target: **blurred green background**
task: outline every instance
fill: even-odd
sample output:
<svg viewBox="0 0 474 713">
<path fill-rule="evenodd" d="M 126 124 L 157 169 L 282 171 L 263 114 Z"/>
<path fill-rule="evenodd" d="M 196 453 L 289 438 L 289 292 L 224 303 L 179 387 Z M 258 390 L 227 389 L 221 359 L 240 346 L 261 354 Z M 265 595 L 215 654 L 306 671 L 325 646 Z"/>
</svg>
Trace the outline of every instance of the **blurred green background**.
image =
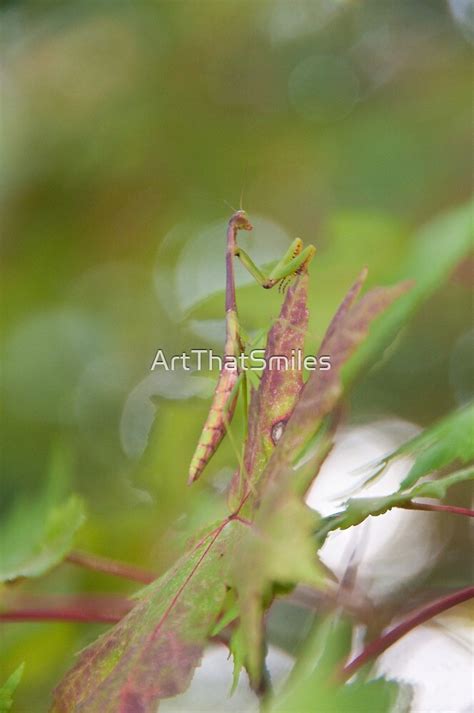
<svg viewBox="0 0 474 713">
<path fill-rule="evenodd" d="M 468 5 L 460 0 L 405 1 L 283 0 L 251 2 L 228 0 L 47 2 L 10 0 L 1 4 L 2 71 L 1 198 L 3 232 L 2 329 L 2 509 L 6 510 L 20 493 L 33 499 L 46 479 L 53 452 L 59 444 L 70 460 L 70 488 L 86 497 L 89 521 L 79 536 L 79 546 L 161 571 L 174 559 L 186 535 L 224 509 L 221 493 L 236 461 L 230 446 L 225 443 L 192 495 L 185 485 L 188 467 L 209 403 L 213 375 L 150 373 L 150 365 L 158 347 L 170 355 L 194 348 L 222 349 L 225 220 L 242 199 L 256 230 L 241 241 L 260 264 L 278 258 L 295 235 L 319 248 L 312 267 L 310 348 L 315 348 L 337 304 L 363 265 L 370 266 L 369 284 L 390 283 L 410 248 L 415 230 L 431 218 L 468 200 L 472 188 L 471 97 L 473 29 Z M 355 390 L 349 419 L 358 423 L 390 414 L 425 426 L 467 399 L 472 381 L 473 334 L 468 262 L 464 264 L 418 313 L 382 363 Z M 26 659 L 26 673 L 18 694 L 18 711 L 46 711 L 49 692 L 72 661 L 72 655 L 104 627 L 66 624 L 9 624 L 2 632 L 2 673 Z M 64 565 L 39 583 L 22 585 L 27 592 L 134 591 L 128 585 Z M 278 312 L 281 297 L 252 285 L 240 271 L 238 299 L 242 324 L 250 331 L 266 327 Z M 156 409 L 148 450 L 143 453 Z"/>
</svg>

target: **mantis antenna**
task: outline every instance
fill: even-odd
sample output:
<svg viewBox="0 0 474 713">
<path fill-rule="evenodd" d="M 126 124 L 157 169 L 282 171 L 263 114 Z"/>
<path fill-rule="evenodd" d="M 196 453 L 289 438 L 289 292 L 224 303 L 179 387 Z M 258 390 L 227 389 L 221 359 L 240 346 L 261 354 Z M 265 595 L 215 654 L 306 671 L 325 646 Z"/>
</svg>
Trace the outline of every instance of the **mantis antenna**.
<svg viewBox="0 0 474 713">
<path fill-rule="evenodd" d="M 223 199 L 223 201 L 228 207 L 232 209 L 234 213 L 238 211 L 225 199 Z"/>
</svg>

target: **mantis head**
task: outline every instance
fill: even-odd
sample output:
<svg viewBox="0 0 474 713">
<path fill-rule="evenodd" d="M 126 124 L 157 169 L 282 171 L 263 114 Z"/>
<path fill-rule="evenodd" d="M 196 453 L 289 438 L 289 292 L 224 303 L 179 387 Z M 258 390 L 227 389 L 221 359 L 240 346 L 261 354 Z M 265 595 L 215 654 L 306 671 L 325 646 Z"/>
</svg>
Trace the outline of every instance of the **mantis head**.
<svg viewBox="0 0 474 713">
<path fill-rule="evenodd" d="M 249 231 L 253 229 L 253 227 L 249 220 L 245 211 L 243 210 L 239 210 L 234 213 L 229 222 L 236 230 L 245 230 Z"/>
</svg>

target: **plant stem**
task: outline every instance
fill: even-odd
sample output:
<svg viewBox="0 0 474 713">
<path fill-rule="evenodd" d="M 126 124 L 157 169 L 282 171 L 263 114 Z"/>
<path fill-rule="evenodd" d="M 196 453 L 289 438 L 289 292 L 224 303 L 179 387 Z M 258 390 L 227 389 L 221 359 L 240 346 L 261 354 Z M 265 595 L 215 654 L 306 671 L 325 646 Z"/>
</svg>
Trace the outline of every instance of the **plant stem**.
<svg viewBox="0 0 474 713">
<path fill-rule="evenodd" d="M 92 570 L 138 582 L 148 584 L 156 579 L 156 574 L 127 563 L 80 551 L 72 551 L 66 558 L 67 562 L 87 568 Z"/>
<path fill-rule="evenodd" d="M 54 621 L 100 623 L 117 623 L 123 617 L 113 614 L 108 614 L 104 612 L 96 613 L 86 612 L 73 608 L 43 610 L 45 609 L 22 609 L 0 614 L 0 621 L 9 622 L 23 622 L 32 621 L 39 622 Z"/>
<path fill-rule="evenodd" d="M 344 679 L 350 678 L 355 672 L 371 660 L 377 657 L 411 630 L 443 612 L 453 607 L 474 597 L 474 587 L 467 587 L 438 599 L 412 613 L 405 619 L 397 624 L 391 629 L 367 645 L 360 654 L 342 669 L 341 674 Z"/>
<path fill-rule="evenodd" d="M 301 607 L 308 610 L 317 612 L 326 611 L 342 606 L 345 612 L 359 621 L 365 624 L 371 623 L 375 615 L 375 611 L 372 602 L 360 592 L 353 590 L 349 592 L 341 588 L 328 589 L 323 592 L 304 585 L 299 585 L 283 600 L 294 606 Z"/>
<path fill-rule="evenodd" d="M 467 508 L 450 505 L 442 504 L 420 503 L 411 501 L 397 507 L 405 509 L 440 512 L 446 512 L 463 516 L 474 517 L 474 510 Z"/>
<path fill-rule="evenodd" d="M 234 520 L 240 522 L 245 525 L 249 527 L 253 526 L 253 522 L 246 518 L 244 518 L 235 513 L 229 517 L 229 520 Z"/>
<path fill-rule="evenodd" d="M 15 606 L 8 610 L 0 612 L 0 621 L 8 622 L 45 621 L 86 622 L 116 623 L 132 609 L 133 603 L 126 598 L 120 597 L 86 595 L 74 596 L 37 596 L 27 595 L 15 599 Z"/>
</svg>

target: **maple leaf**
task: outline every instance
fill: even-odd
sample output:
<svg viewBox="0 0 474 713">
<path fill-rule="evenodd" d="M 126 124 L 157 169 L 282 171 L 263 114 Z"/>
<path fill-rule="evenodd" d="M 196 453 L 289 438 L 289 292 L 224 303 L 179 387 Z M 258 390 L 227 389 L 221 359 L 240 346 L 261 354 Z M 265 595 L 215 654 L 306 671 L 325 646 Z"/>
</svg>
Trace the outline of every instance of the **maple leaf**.
<svg viewBox="0 0 474 713">
<path fill-rule="evenodd" d="M 258 496 L 251 505 L 254 509 L 253 527 L 244 533 L 236 551 L 234 578 L 240 606 L 240 623 L 246 651 L 246 665 L 252 685 L 258 689 L 263 669 L 263 612 L 272 600 L 274 583 L 292 586 L 300 581 L 324 590 L 327 585 L 325 571 L 317 558 L 314 537 L 318 516 L 304 504 L 302 494 L 315 475 L 331 446 L 331 432 L 322 428 L 323 419 L 334 409 L 343 393 L 341 369 L 367 334 L 372 321 L 408 288 L 407 284 L 389 288 L 377 288 L 368 293 L 356 304 L 356 300 L 367 274 L 365 269 L 346 296 L 334 317 L 322 342 L 320 353 L 331 355 L 331 370 L 312 373 L 299 395 L 278 445 L 270 451 L 269 461 L 258 480 Z M 256 430 L 263 424 L 268 428 L 268 385 L 262 379 L 256 401 L 261 409 L 256 418 Z M 293 465 L 319 430 L 318 438 L 313 442 L 313 452 L 298 469 L 298 478 Z M 282 331 L 279 340 L 289 343 L 285 330 L 295 325 L 280 322 Z M 252 456 L 259 439 L 257 435 L 254 439 Z M 275 347 L 275 339 L 266 352 Z M 306 299 L 306 293 L 301 293 L 301 298 Z M 302 314 L 301 306 L 296 314 Z M 272 397 L 278 399 L 278 392 Z"/>
<path fill-rule="evenodd" d="M 389 456 L 388 461 L 406 455 L 416 455 L 416 460 L 406 477 L 401 484 L 401 488 L 406 488 L 417 482 L 420 478 L 437 469 L 444 468 L 456 460 L 464 464 L 474 460 L 474 402 L 450 414 L 440 422 L 422 432 L 421 434 L 402 446 L 394 453 Z"/>
<path fill-rule="evenodd" d="M 12 581 L 18 578 L 29 577 L 39 577 L 59 564 L 71 550 L 76 533 L 85 521 L 85 509 L 82 499 L 74 494 L 67 496 L 67 483 L 71 466 L 67 452 L 60 446 L 53 451 L 48 475 L 42 488 L 26 498 L 18 498 L 4 515 L 0 525 L 0 582 Z"/>
<path fill-rule="evenodd" d="M 403 262 L 393 275 L 393 281 L 406 280 L 414 281 L 413 289 L 386 311 L 383 320 L 378 320 L 368 337 L 351 359 L 345 370 L 345 381 L 351 381 L 373 364 L 399 331 L 410 319 L 423 302 L 440 288 L 457 265 L 472 252 L 473 242 L 473 213 L 474 203 L 470 201 L 447 212 L 437 216 L 418 230 L 413 236 L 410 247 Z"/>
<path fill-rule="evenodd" d="M 236 508 L 247 494 L 255 488 L 272 451 L 279 440 L 290 417 L 303 385 L 303 376 L 300 368 L 265 368 L 262 375 L 258 389 L 252 392 L 249 411 L 248 432 L 243 461 L 243 467 L 234 474 L 231 486 L 230 503 Z M 287 293 L 278 317 L 268 334 L 264 358 L 267 365 L 271 358 L 278 358 L 277 367 L 287 359 L 290 365 L 293 356 L 303 352 L 308 323 L 307 293 L 308 289 L 308 276 L 306 273 L 298 277 Z"/>
<path fill-rule="evenodd" d="M 356 302 L 357 297 L 366 278 L 367 271 L 363 270 L 343 301 L 330 324 L 319 350 L 319 355 L 328 354 L 331 358 L 331 369 L 313 371 L 304 386 L 278 446 L 274 451 L 262 476 L 260 485 L 264 489 L 265 483 L 282 477 L 282 473 L 291 473 L 294 465 L 307 450 L 309 445 L 319 432 L 324 420 L 335 408 L 344 392 L 343 369 L 345 365 L 366 337 L 373 321 L 383 313 L 392 303 L 412 286 L 412 282 L 405 282 L 392 287 L 380 287 L 372 289 Z M 321 443 L 312 456 L 317 461 L 321 459 Z M 307 480 L 303 485 L 303 491 L 310 484 Z"/>
<path fill-rule="evenodd" d="M 304 504 L 301 499 L 281 486 L 268 493 L 256 513 L 253 526 L 245 531 L 236 548 L 233 571 L 233 579 L 238 595 L 241 631 L 245 655 L 241 656 L 245 663 L 252 686 L 258 690 L 263 668 L 264 650 L 264 637 L 263 616 L 265 608 L 269 606 L 273 598 L 275 583 L 287 587 L 299 582 L 308 584 L 321 589 L 325 588 L 326 572 L 318 560 L 315 549 L 313 534 L 318 524 L 318 516 Z"/>
<path fill-rule="evenodd" d="M 379 678 L 367 682 L 363 680 L 347 684 L 341 684 L 335 674 L 341 662 L 349 656 L 353 637 L 353 624 L 338 611 L 335 611 L 328 615 L 317 616 L 293 667 L 283 687 L 276 696 L 270 698 L 266 710 L 270 713 L 286 713 L 293 711 L 300 713 L 313 713 L 317 700 L 317 710 L 326 713 L 362 713 L 375 710 L 379 713 L 387 713 L 396 710 L 402 713 L 409 713 L 412 696 L 411 690 L 407 685 Z"/>
<path fill-rule="evenodd" d="M 21 664 L 9 677 L 6 681 L 0 688 L 0 713 L 7 713 L 10 711 L 13 704 L 13 695 L 21 680 L 24 668 L 24 664 Z"/>
<path fill-rule="evenodd" d="M 82 652 L 77 663 L 67 674 L 55 691 L 52 712 L 57 713 L 155 713 L 160 699 L 173 696 L 185 690 L 190 683 L 194 670 L 199 664 L 206 641 L 222 609 L 227 590 L 228 569 L 233 547 L 244 525 L 228 518 L 201 539 L 163 576 L 140 593 L 136 604 L 129 614 L 107 633 Z"/>
<path fill-rule="evenodd" d="M 361 472 L 368 474 L 358 486 L 358 489 L 368 485 L 379 479 L 384 473 L 389 465 L 398 459 L 411 456 L 415 461 L 400 485 L 400 490 L 406 489 L 428 474 L 451 465 L 454 461 L 458 461 L 463 464 L 473 461 L 474 457 L 474 403 L 470 403 L 449 414 L 439 421 L 407 441 L 392 452 L 386 455 L 381 459 L 366 465 Z"/>
<path fill-rule="evenodd" d="M 381 515 L 395 507 L 402 507 L 408 504 L 415 498 L 443 498 L 449 488 L 457 484 L 474 480 L 474 467 L 468 467 L 439 479 L 420 483 L 411 488 L 402 489 L 388 495 L 376 497 L 359 497 L 349 499 L 345 504 L 344 510 L 328 517 L 322 522 L 318 532 L 318 537 L 322 543 L 329 532 L 336 529 L 345 529 L 361 523 L 368 517 Z"/>
<path fill-rule="evenodd" d="M 292 481 L 293 460 L 340 398 L 343 389 L 340 374 L 343 365 L 366 334 L 370 323 L 404 288 L 381 289 L 370 292 L 354 307 L 354 303 L 363 281 L 363 274 L 343 303 L 330 326 L 322 347 L 331 354 L 332 366 L 330 372 L 314 372 L 304 387 L 299 371 L 266 371 L 252 400 L 249 434 L 245 455 L 250 481 L 245 483 L 246 498 L 258 490 L 258 496 L 251 505 L 255 516 L 251 530 L 230 516 L 192 547 L 171 570 L 141 593 L 134 608 L 121 622 L 82 653 L 78 661 L 55 691 L 53 711 L 57 713 L 81 712 L 96 713 L 152 713 L 160 699 L 173 696 L 187 689 L 206 642 L 225 606 L 228 585 L 232 582 L 237 588 L 246 663 L 253 684 L 258 685 L 263 665 L 263 610 L 271 600 L 273 583 L 289 585 L 302 581 L 323 589 L 326 573 L 317 561 L 312 537 L 318 517 L 306 507 Z M 266 358 L 274 354 L 291 356 L 292 350 L 303 347 L 308 315 L 306 306 L 307 278 L 302 275 L 286 296 L 279 318 L 269 334 Z M 323 459 L 328 449 L 328 440 L 323 438 L 319 443 L 318 456 L 310 461 L 310 471 L 314 474 L 314 461 Z M 275 426 L 280 425 L 281 438 L 275 440 Z"/>
</svg>

